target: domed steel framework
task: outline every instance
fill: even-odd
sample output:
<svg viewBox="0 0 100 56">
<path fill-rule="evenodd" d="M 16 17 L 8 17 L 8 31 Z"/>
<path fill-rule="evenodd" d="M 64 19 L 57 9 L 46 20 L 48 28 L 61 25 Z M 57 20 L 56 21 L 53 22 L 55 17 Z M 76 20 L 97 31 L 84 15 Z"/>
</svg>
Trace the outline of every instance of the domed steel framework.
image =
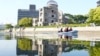
<svg viewBox="0 0 100 56">
<path fill-rule="evenodd" d="M 51 0 L 47 2 L 47 5 L 58 5 L 56 1 L 52 0 Z"/>
</svg>

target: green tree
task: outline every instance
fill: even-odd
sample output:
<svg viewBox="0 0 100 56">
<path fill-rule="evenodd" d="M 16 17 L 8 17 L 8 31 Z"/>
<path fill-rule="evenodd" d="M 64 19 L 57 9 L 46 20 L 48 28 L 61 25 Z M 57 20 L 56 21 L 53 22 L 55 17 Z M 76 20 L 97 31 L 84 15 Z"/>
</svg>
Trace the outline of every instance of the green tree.
<svg viewBox="0 0 100 56">
<path fill-rule="evenodd" d="M 95 46 L 89 47 L 89 52 L 90 56 L 100 56 L 100 42 L 94 42 L 96 43 Z"/>
<path fill-rule="evenodd" d="M 31 39 L 23 38 L 18 38 L 17 41 L 17 48 L 19 48 L 19 49 L 24 51 L 31 50 L 32 50 L 32 40 Z"/>
<path fill-rule="evenodd" d="M 20 21 L 19 19 L 18 25 L 20 26 L 27 27 L 31 27 L 32 25 L 32 18 L 29 18 L 26 17 L 22 18 Z"/>
<path fill-rule="evenodd" d="M 74 16 L 70 14 L 66 13 L 64 14 L 66 18 L 67 17 L 68 17 L 68 21 L 66 21 L 70 24 L 76 23 L 74 20 Z"/>
<path fill-rule="evenodd" d="M 100 25 L 100 7 L 96 7 L 98 8 L 91 9 L 89 13 L 89 17 L 86 22 L 89 23 L 95 23 L 96 25 Z"/>
<path fill-rule="evenodd" d="M 10 24 L 6 24 L 6 28 L 9 29 L 14 27 Z"/>
<path fill-rule="evenodd" d="M 66 14 L 64 15 L 68 17 L 68 22 L 69 24 L 72 23 L 70 24 L 77 23 L 85 23 L 88 17 L 87 15 L 76 15 Z"/>
<path fill-rule="evenodd" d="M 88 17 L 89 16 L 79 15 L 74 15 L 74 21 L 78 23 L 85 23 Z"/>
</svg>

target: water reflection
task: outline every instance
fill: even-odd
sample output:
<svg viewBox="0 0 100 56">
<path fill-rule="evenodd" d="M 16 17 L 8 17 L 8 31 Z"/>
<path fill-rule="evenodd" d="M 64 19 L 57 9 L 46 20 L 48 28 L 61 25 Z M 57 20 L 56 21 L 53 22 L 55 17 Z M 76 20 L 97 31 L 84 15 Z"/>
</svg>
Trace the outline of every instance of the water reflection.
<svg viewBox="0 0 100 56">
<path fill-rule="evenodd" d="M 11 35 L 5 35 L 5 39 L 7 40 L 11 40 Z"/>
<path fill-rule="evenodd" d="M 24 38 L 18 38 L 17 41 L 17 53 L 18 55 L 23 54 L 27 55 L 25 54 L 31 54 L 32 48 L 32 40 Z"/>
<path fill-rule="evenodd" d="M 1 39 L 5 40 L 9 40 L 16 39 L 17 36 L 12 33 L 4 33 L 6 34 L 2 35 L 3 38 Z M 0 35 L 0 37 L 1 37 L 1 36 Z"/>
<path fill-rule="evenodd" d="M 89 42 L 91 41 L 76 41 L 78 40 L 71 41 L 67 41 L 58 39 L 54 40 L 40 39 L 35 39 L 31 40 L 33 39 L 22 38 L 18 38 L 17 41 L 17 48 L 16 52 L 17 50 L 17 55 L 22 55 L 35 56 L 35 55 L 42 56 L 62 56 L 64 52 L 65 53 L 69 53 L 73 51 L 76 52 L 75 50 L 79 51 L 81 51 L 77 53 L 79 53 L 83 50 L 84 50 L 83 54 L 79 54 L 81 55 L 85 56 L 83 55 L 88 56 L 99 56 L 100 55 L 99 51 L 100 53 L 100 42 L 94 41 Z M 94 44 L 95 42 L 95 46 Z M 74 55 L 76 56 L 76 54 Z M 92 44 L 94 45 L 91 45 Z"/>
<path fill-rule="evenodd" d="M 100 56 L 100 42 L 95 42 L 95 46 L 93 46 L 89 47 L 89 52 L 90 56 Z"/>
<path fill-rule="evenodd" d="M 35 56 L 35 55 L 42 56 L 62 56 L 62 53 L 65 52 L 65 53 L 70 52 L 74 50 L 87 50 L 88 49 L 84 43 L 82 44 L 81 45 L 79 40 L 78 42 L 76 41 L 77 42 L 73 41 L 66 41 L 58 39 L 54 40 L 40 39 L 35 39 L 31 40 L 33 39 L 22 38 L 18 38 L 17 41 L 17 48 L 16 52 L 17 50 L 17 55 L 22 55 Z"/>
<path fill-rule="evenodd" d="M 72 40 L 74 39 L 69 40 L 65 39 L 59 39 L 61 38 L 57 39 L 46 39 L 34 38 L 33 36 L 29 37 L 28 35 L 28 37 L 22 36 L 15 36 L 14 33 L 9 33 L 5 35 L 1 35 L 0 38 L 2 38 L 7 39 L 2 42 L 2 40 L 0 40 L 0 54 L 3 54 L 1 53 L 5 54 L 5 55 L 0 55 L 1 56 L 9 56 L 7 55 L 6 55 L 8 53 L 10 56 L 15 56 L 13 55 L 18 56 L 22 55 L 27 56 L 25 55 L 30 56 L 99 56 L 100 54 L 99 55 L 100 49 L 100 42 L 96 41 L 84 41 L 80 40 L 82 41 L 76 40 Z M 13 42 L 7 42 L 9 41 L 7 40 L 12 41 L 11 39 L 13 39 L 17 40 L 15 43 L 15 40 L 13 44 Z M 3 46 L 8 45 L 9 47 L 5 47 Z M 8 48 L 10 47 L 11 45 L 11 48 Z M 15 52 L 16 54 L 16 55 L 14 54 Z M 7 52 L 5 51 L 9 51 Z M 6 43 L 8 44 L 5 44 Z M 6 54 L 5 53 L 6 52 Z"/>
</svg>

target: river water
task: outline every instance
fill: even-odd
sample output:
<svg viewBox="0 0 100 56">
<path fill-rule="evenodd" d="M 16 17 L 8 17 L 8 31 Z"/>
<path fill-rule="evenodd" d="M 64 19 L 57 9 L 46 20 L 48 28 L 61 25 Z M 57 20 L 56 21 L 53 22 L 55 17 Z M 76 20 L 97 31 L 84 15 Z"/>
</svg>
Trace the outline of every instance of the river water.
<svg viewBox="0 0 100 56">
<path fill-rule="evenodd" d="M 42 34 L 33 36 L 25 35 L 18 35 L 11 33 L 0 33 L 0 56 L 99 56 L 100 54 L 99 55 L 100 51 L 100 42 L 98 41 L 88 41 L 80 40 L 72 39 L 74 38 L 68 39 L 64 38 L 64 39 L 59 38 L 59 36 L 55 34 L 50 35 L 49 33 L 44 33 L 43 32 L 43 36 L 41 35 Z M 48 38 L 49 37 L 56 38 L 54 39 L 47 39 L 47 37 L 48 34 Z M 45 37 L 46 39 L 38 38 L 37 37 Z M 84 33 L 78 33 L 81 35 Z M 81 37 L 79 36 L 77 37 L 75 38 L 77 38 Z M 45 34 L 47 34 L 46 36 Z M 58 40 L 57 38 L 58 36 Z"/>
</svg>

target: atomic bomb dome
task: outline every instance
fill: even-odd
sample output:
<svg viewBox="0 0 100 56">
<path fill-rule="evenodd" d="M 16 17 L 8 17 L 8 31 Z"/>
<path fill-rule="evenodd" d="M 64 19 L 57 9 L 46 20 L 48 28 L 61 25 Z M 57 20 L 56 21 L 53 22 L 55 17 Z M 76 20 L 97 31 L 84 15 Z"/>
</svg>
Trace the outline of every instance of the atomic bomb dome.
<svg viewBox="0 0 100 56">
<path fill-rule="evenodd" d="M 47 5 L 58 5 L 56 1 L 52 0 L 49 0 L 47 3 Z"/>
</svg>

